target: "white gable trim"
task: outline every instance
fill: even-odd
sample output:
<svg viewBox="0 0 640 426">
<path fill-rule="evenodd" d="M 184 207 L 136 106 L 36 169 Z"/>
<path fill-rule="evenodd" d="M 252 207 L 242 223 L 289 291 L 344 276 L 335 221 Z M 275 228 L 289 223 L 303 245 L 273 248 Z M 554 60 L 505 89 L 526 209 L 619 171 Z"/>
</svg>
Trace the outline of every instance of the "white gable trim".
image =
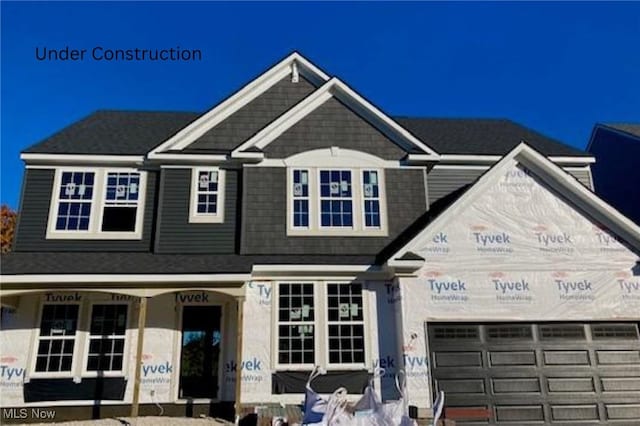
<svg viewBox="0 0 640 426">
<path fill-rule="evenodd" d="M 538 177 L 596 220 L 601 222 L 628 243 L 636 250 L 640 251 L 640 227 L 601 199 L 594 193 L 585 187 L 576 179 L 560 167 L 525 143 L 521 143 L 483 175 L 479 179 L 473 186 L 415 237 L 389 258 L 388 265 L 394 267 L 403 266 L 407 261 L 397 260 L 408 252 L 414 251 L 428 242 L 436 231 L 455 219 L 459 214 L 467 209 L 485 190 L 489 185 L 493 184 L 494 177 L 503 173 L 511 164 L 511 160 L 515 160 L 529 169 Z"/>
<path fill-rule="evenodd" d="M 215 107 L 181 130 L 176 134 L 149 152 L 148 157 L 152 159 L 157 157 L 159 153 L 169 150 L 179 150 L 183 149 L 196 140 L 209 130 L 224 120 L 256 98 L 286 76 L 291 74 L 298 73 L 302 75 L 313 83 L 319 85 L 329 80 L 329 76 L 297 52 L 294 52 Z"/>
<path fill-rule="evenodd" d="M 391 139 L 407 150 L 412 147 L 417 147 L 424 152 L 424 159 L 434 161 L 439 159 L 439 155 L 433 150 L 365 99 L 359 95 L 344 83 L 338 79 L 334 77 L 280 117 L 237 148 L 232 153 L 232 157 L 240 157 L 244 151 L 252 147 L 256 147 L 262 149 L 295 124 L 329 99 L 335 97 L 365 117 L 369 121 L 378 124 L 378 128 L 382 131 Z"/>
</svg>

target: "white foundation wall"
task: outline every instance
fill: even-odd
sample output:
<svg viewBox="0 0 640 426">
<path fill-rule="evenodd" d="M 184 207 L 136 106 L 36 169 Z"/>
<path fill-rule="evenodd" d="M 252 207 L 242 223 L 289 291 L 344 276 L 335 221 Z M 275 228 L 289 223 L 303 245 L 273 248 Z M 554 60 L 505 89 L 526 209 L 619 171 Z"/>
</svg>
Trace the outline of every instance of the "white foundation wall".
<svg viewBox="0 0 640 426">
<path fill-rule="evenodd" d="M 465 204 L 456 204 L 444 213 L 450 220 L 433 224 L 417 238 L 411 250 L 425 259 L 425 266 L 413 277 L 401 277 L 399 281 L 402 315 L 402 334 L 406 356 L 424 356 L 428 354 L 426 328 L 427 322 L 525 321 L 638 321 L 640 317 L 640 277 L 633 271 L 639 257 L 604 227 L 578 211 L 531 172 L 513 161 L 503 173 L 476 184 L 483 187 Z M 427 368 L 421 367 L 422 374 L 409 374 L 408 387 L 411 403 L 420 407 L 430 407 L 433 397 L 424 390 L 431 386 Z"/>
</svg>

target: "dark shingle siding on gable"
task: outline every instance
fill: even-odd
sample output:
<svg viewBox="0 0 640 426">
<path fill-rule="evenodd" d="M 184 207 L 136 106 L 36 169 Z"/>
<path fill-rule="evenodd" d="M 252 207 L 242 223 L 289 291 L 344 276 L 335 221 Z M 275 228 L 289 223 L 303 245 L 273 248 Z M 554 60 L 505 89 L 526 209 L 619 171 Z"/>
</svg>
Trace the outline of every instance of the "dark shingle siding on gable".
<svg viewBox="0 0 640 426">
<path fill-rule="evenodd" d="M 293 126 L 264 148 L 265 156 L 269 158 L 285 158 L 297 153 L 309 150 L 338 146 L 342 148 L 363 151 L 390 160 L 399 160 L 405 156 L 406 152 L 374 127 L 346 106 L 334 98 L 331 98 Z"/>
<path fill-rule="evenodd" d="M 16 239 L 15 250 L 22 251 L 150 251 L 150 243 L 154 217 L 157 172 L 148 172 L 142 240 L 84 240 L 46 239 L 46 232 L 48 224 L 49 211 L 55 172 L 53 169 L 27 169 L 24 178 L 25 189 L 23 194 Z M 92 213 L 96 214 L 94 205 Z"/>
<path fill-rule="evenodd" d="M 426 207 L 423 171 L 418 169 L 385 169 L 385 177 L 389 230 L 389 237 L 306 237 L 302 236 L 286 237 L 286 168 L 255 167 L 245 169 L 244 201 L 246 213 L 244 217 L 241 250 L 241 254 L 301 254 L 318 255 L 322 254 L 333 255 L 375 255 L 426 211 Z"/>
<path fill-rule="evenodd" d="M 503 119 L 448 119 L 426 118 L 409 118 L 401 117 L 395 119 L 398 123 L 406 128 L 426 144 L 441 154 L 480 155 L 504 155 L 517 146 L 523 140 L 535 149 L 548 156 L 589 156 L 587 152 L 572 147 L 532 130 L 512 121 Z"/>
<path fill-rule="evenodd" d="M 210 150 L 214 149 L 231 151 L 299 102 L 315 90 L 315 86 L 301 76 L 298 83 L 291 83 L 291 77 L 287 76 L 229 117 L 210 130 L 187 148 L 184 152 L 196 152 L 200 150 Z"/>
<path fill-rule="evenodd" d="M 160 188 L 162 192 L 159 202 L 159 213 L 155 247 L 156 253 L 200 253 L 221 254 L 235 253 L 238 180 L 239 170 L 225 170 L 225 208 L 224 223 L 189 223 L 189 210 L 191 183 L 191 169 L 163 169 L 161 173 L 161 181 Z"/>
<path fill-rule="evenodd" d="M 77 154 L 111 155 L 143 155 L 172 136 L 198 117 L 201 114 L 188 112 L 155 112 L 133 111 L 98 111 L 65 128 L 41 142 L 28 148 L 22 152 L 29 153 Z"/>
</svg>

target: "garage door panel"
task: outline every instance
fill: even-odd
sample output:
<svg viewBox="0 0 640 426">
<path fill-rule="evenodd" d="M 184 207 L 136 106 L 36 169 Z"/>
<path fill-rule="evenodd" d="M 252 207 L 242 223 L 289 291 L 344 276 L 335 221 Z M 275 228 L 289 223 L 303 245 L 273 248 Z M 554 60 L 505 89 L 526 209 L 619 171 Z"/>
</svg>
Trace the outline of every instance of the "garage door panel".
<svg viewBox="0 0 640 426">
<path fill-rule="evenodd" d="M 544 365 L 585 365 L 587 366 L 591 364 L 590 360 L 588 350 L 545 350 L 543 353 L 543 357 Z"/>
<path fill-rule="evenodd" d="M 491 378 L 492 388 L 494 394 L 507 394 L 530 393 L 540 393 L 541 391 L 540 381 L 538 377 L 532 377 L 528 378 Z"/>
<path fill-rule="evenodd" d="M 601 388 L 606 392 L 640 392 L 640 375 L 635 377 L 600 377 L 601 384 Z"/>
<path fill-rule="evenodd" d="M 596 352 L 597 354 L 597 361 L 599 365 L 640 365 L 640 350 L 600 350 Z"/>
<path fill-rule="evenodd" d="M 490 351 L 489 354 L 490 366 L 536 366 L 536 355 L 534 350 L 530 350 L 528 351 Z"/>
<path fill-rule="evenodd" d="M 470 378 L 466 379 L 449 379 L 437 380 L 437 385 L 438 389 L 444 391 L 446 395 L 461 394 L 480 394 L 482 395 L 486 393 L 484 378 Z"/>
<path fill-rule="evenodd" d="M 463 367 L 467 366 L 480 367 L 482 366 L 482 351 L 470 351 L 468 352 L 439 352 L 435 354 L 434 361 L 434 365 L 437 367 Z"/>
<path fill-rule="evenodd" d="M 518 405 L 514 406 L 510 405 L 497 405 L 495 408 L 495 417 L 497 421 L 503 422 L 544 421 L 544 411 L 543 407 L 540 403 L 539 405 Z"/>
<path fill-rule="evenodd" d="M 640 403 L 638 404 L 605 404 L 605 409 L 607 416 L 608 420 L 621 420 L 636 419 L 640 418 Z"/>
<path fill-rule="evenodd" d="M 554 378 L 547 378 L 547 391 L 551 393 L 558 392 L 595 392 L 596 390 L 594 381 L 592 377 L 556 377 Z"/>
<path fill-rule="evenodd" d="M 456 423 L 465 425 L 486 424 L 505 426 L 530 424 L 559 425 L 585 425 L 592 424 L 617 426 L 640 425 L 640 340 L 637 323 L 545 323 L 539 324 L 457 324 L 458 331 L 454 332 L 448 327 L 441 328 L 441 335 L 457 333 L 466 336 L 466 340 L 444 339 L 436 340 L 429 338 L 435 388 L 445 390 L 447 406 L 487 406 L 493 414 L 491 419 L 461 420 Z"/>
<path fill-rule="evenodd" d="M 595 421 L 599 421 L 599 414 L 597 404 L 581 404 L 579 405 L 552 405 L 551 408 L 552 419 L 556 421 L 575 421 L 580 420 L 587 421 L 591 420 Z"/>
</svg>

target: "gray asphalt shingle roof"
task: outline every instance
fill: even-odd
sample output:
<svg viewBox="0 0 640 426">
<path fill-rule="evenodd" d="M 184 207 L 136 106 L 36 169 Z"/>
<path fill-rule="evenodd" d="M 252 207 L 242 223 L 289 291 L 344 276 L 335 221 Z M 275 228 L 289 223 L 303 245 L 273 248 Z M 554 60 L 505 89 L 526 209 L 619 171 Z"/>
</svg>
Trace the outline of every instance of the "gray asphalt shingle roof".
<svg viewBox="0 0 640 426">
<path fill-rule="evenodd" d="M 113 111 L 98 111 L 23 151 L 27 153 L 120 155 L 144 155 L 176 133 L 202 114 L 191 112 Z M 509 120 L 499 119 L 463 119 L 415 118 L 399 117 L 396 121 L 441 154 L 465 154 L 504 155 L 523 140 L 539 151 L 550 156 L 584 156 L 589 154 L 548 137 Z M 223 148 L 218 152 L 226 152 Z"/>
<path fill-rule="evenodd" d="M 608 123 L 603 125 L 629 134 L 636 137 L 640 138 L 640 124 L 628 123 L 620 123 L 608 124 Z"/>
<path fill-rule="evenodd" d="M 522 140 L 535 149 L 548 156 L 586 156 L 591 155 L 586 152 L 570 146 L 507 119 L 423 118 L 397 117 L 395 120 L 436 151 L 441 154 L 490 155 L 503 155 L 514 149 Z"/>
<path fill-rule="evenodd" d="M 76 154 L 111 155 L 143 155 L 176 133 L 198 117 L 200 113 L 182 112 L 119 111 L 100 110 L 70 125 L 51 136 L 23 151 L 29 153 Z"/>
<path fill-rule="evenodd" d="M 139 252 L 12 252 L 1 256 L 1 275 L 38 274 L 196 274 L 219 273 L 250 273 L 253 264 L 269 264 L 326 265 L 330 264 L 347 265 L 371 265 L 375 263 L 375 256 L 327 256 L 299 255 L 249 256 L 233 254 L 222 255 L 200 254 L 159 254 Z"/>
</svg>

